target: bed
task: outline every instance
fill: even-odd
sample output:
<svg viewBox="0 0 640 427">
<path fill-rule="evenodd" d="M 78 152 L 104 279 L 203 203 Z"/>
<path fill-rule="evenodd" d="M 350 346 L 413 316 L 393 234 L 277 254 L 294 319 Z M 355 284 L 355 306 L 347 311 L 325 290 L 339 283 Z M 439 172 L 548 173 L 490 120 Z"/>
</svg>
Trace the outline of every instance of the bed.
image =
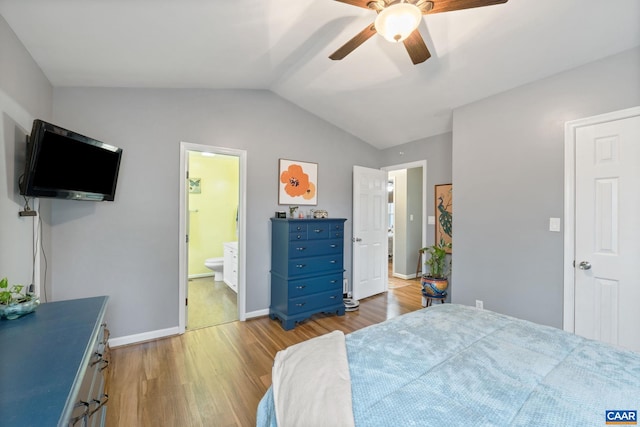
<svg viewBox="0 0 640 427">
<path fill-rule="evenodd" d="M 444 304 L 423 309 L 357 331 L 342 338 L 347 368 L 345 393 L 327 392 L 329 386 L 343 381 L 344 372 L 333 378 L 326 377 L 340 362 L 332 356 L 318 355 L 318 346 L 339 348 L 339 341 L 328 346 L 315 339 L 293 346 L 286 350 L 296 356 L 295 362 L 279 361 L 279 352 L 274 363 L 273 384 L 259 403 L 256 422 L 259 427 L 318 426 L 512 426 L 605 426 L 607 410 L 640 410 L 640 354 L 620 349 L 559 330 L 493 312 L 455 304 Z M 312 383 L 319 395 L 300 385 L 296 378 L 304 378 L 303 383 Z M 342 405 L 349 416 L 335 410 L 331 405 Z M 293 414 L 282 414 L 288 408 L 297 408 Z M 315 372 L 319 373 L 316 379 L 308 378 Z M 320 366 L 324 359 L 327 366 Z M 341 333 L 329 334 L 338 337 Z"/>
</svg>

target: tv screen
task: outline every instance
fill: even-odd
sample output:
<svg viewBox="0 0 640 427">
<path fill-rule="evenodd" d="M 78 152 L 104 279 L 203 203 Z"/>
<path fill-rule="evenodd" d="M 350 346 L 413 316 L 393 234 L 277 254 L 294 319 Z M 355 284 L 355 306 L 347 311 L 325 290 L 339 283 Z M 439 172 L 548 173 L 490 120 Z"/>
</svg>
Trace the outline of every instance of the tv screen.
<svg viewBox="0 0 640 427">
<path fill-rule="evenodd" d="M 122 153 L 121 149 L 38 119 L 34 121 L 27 149 L 27 159 L 24 178 L 21 184 L 21 195 L 34 197 L 51 197 L 76 200 L 114 201 L 115 192 Z"/>
</svg>

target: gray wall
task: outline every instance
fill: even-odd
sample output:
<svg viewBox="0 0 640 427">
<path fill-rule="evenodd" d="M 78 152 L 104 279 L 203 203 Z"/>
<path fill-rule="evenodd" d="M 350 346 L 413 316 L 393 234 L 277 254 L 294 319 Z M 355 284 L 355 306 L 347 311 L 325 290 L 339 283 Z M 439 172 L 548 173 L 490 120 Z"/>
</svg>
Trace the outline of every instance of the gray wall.
<svg viewBox="0 0 640 427">
<path fill-rule="evenodd" d="M 427 227 L 426 218 L 423 222 L 422 214 L 423 176 L 422 166 L 417 168 L 411 168 L 407 170 L 408 195 L 407 200 L 407 224 L 406 255 L 404 269 L 407 276 L 414 275 L 416 271 L 418 250 L 422 247 L 422 228 Z"/>
<path fill-rule="evenodd" d="M 45 249 L 50 250 L 49 223 L 49 203 L 42 203 L 39 218 L 27 217 L 20 218 L 17 213 L 23 208 L 24 200 L 19 194 L 18 179 L 24 170 L 26 148 L 25 136 L 30 133 L 33 118 L 47 119 L 51 118 L 53 89 L 48 80 L 9 27 L 5 20 L 0 15 L 0 278 L 7 276 L 11 284 L 23 284 L 27 285 L 32 283 L 33 235 L 34 221 L 43 220 L 42 229 Z"/>
<path fill-rule="evenodd" d="M 485 308 L 556 327 L 562 327 L 563 299 L 563 234 L 548 231 L 549 217 L 563 218 L 564 125 L 567 121 L 640 105 L 640 49 L 634 49 L 509 91 L 454 110 L 453 133 L 454 238 L 453 262 L 454 302 L 473 306 L 477 298 L 483 300 Z"/>
<path fill-rule="evenodd" d="M 247 312 L 267 309 L 269 304 L 269 220 L 277 209 L 278 158 L 318 162 L 318 208 L 328 210 L 331 217 L 348 217 L 345 235 L 351 235 L 352 185 L 352 165 L 378 167 L 378 150 L 267 91 L 243 90 L 169 90 L 56 88 L 54 92 L 54 120 L 57 124 L 123 148 L 123 158 L 115 201 L 99 203 L 55 200 L 53 204 L 52 231 L 53 253 L 53 293 L 57 300 L 104 294 L 111 296 L 107 320 L 114 337 L 119 337 L 178 326 L 178 275 L 179 141 L 247 150 L 248 175 L 247 212 Z M 346 277 L 351 278 L 351 252 L 348 244 L 345 253 Z"/>
</svg>

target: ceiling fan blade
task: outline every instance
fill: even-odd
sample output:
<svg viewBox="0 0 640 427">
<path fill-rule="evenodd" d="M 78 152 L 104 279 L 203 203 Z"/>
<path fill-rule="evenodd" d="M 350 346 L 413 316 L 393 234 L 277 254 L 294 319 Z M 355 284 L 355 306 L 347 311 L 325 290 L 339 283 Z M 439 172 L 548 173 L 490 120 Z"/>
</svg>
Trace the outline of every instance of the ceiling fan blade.
<svg viewBox="0 0 640 427">
<path fill-rule="evenodd" d="M 433 0 L 434 5 L 432 9 L 427 12 L 429 14 L 445 12 L 465 9 L 481 7 L 505 3 L 509 0 Z"/>
<path fill-rule="evenodd" d="M 403 41 L 403 43 L 414 65 L 421 63 L 432 57 L 418 29 L 417 29 L 412 32 L 408 38 Z"/>
<path fill-rule="evenodd" d="M 370 0 L 335 0 L 337 1 L 355 6 L 369 9 L 369 8 L 368 4 L 372 1 Z"/>
<path fill-rule="evenodd" d="M 329 56 L 330 59 L 335 60 L 341 60 L 375 34 L 376 34 L 376 30 L 373 23 L 368 26 L 362 31 Z"/>
</svg>

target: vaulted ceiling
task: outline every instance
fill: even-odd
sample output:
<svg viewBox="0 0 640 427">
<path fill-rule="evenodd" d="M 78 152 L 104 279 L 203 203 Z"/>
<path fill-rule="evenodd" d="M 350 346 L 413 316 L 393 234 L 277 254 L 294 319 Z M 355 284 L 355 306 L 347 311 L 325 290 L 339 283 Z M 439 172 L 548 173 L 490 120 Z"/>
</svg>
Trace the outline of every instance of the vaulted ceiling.
<svg viewBox="0 0 640 427">
<path fill-rule="evenodd" d="M 450 131 L 452 123 L 452 109 L 474 101 L 640 45 L 640 0 L 511 0 L 505 4 L 425 16 L 419 29 L 433 57 L 421 64 L 413 66 L 404 47 L 374 36 L 340 62 L 327 57 L 375 19 L 372 11 L 331 0 L 0 0 L 0 12 L 54 86 L 144 87 L 163 88 L 220 88 L 267 89 L 380 149 Z"/>
</svg>

